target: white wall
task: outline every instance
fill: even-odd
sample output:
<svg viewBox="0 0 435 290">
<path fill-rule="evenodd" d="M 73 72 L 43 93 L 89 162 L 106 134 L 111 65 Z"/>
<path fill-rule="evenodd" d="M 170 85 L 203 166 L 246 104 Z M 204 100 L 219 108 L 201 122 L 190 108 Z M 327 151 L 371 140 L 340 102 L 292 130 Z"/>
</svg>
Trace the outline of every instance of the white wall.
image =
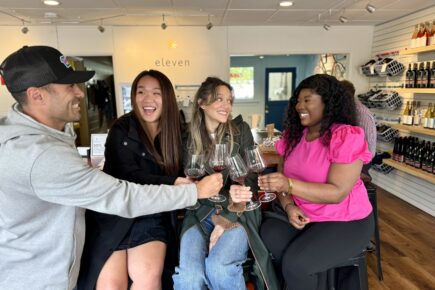
<svg viewBox="0 0 435 290">
<path fill-rule="evenodd" d="M 320 27 L 215 27 L 209 31 L 201 27 L 181 28 L 171 27 L 164 31 L 159 28 L 141 27 L 106 27 L 106 32 L 102 34 L 93 26 L 81 27 L 53 27 L 49 26 L 31 27 L 29 33 L 25 35 L 21 34 L 19 26 L 13 27 L 0 27 L 0 34 L 3 40 L 0 49 L 0 61 L 24 44 L 33 45 L 40 44 L 49 45 L 59 48 L 64 54 L 72 56 L 88 56 L 113 55 L 115 82 L 117 97 L 120 98 L 120 83 L 130 83 L 141 70 L 153 68 L 160 70 L 169 76 L 174 85 L 197 85 L 209 75 L 214 75 L 228 80 L 230 55 L 251 54 L 319 53 L 332 52 L 350 54 L 349 65 L 350 69 L 348 77 L 354 82 L 358 90 L 367 89 L 367 81 L 357 74 L 357 67 L 370 56 L 373 27 L 333 27 L 329 32 Z M 242 113 L 245 119 L 253 113 L 264 113 L 263 103 L 255 102 L 236 106 L 234 114 Z M 0 116 L 5 115 L 13 101 L 5 86 L 0 86 Z M 158 66 L 158 60 L 188 61 L 189 66 Z M 118 114 L 122 113 L 122 102 L 118 100 Z M 175 43 L 178 48 L 168 48 L 169 43 Z"/>
</svg>

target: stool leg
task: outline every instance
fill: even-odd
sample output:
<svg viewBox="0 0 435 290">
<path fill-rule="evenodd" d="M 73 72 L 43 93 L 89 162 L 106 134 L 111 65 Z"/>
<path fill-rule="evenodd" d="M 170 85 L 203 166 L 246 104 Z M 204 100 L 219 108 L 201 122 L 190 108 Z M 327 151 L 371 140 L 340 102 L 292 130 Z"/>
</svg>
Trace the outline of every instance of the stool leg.
<svg viewBox="0 0 435 290">
<path fill-rule="evenodd" d="M 368 277 L 367 268 L 366 255 L 364 255 L 364 257 L 360 259 L 360 260 L 358 264 L 358 268 L 360 284 L 360 290 L 368 290 Z"/>
<path fill-rule="evenodd" d="M 331 268 L 327 270 L 327 276 L 328 290 L 336 290 L 336 284 L 335 280 L 336 273 L 335 268 Z"/>
<path fill-rule="evenodd" d="M 381 244 L 380 237 L 378 223 L 378 218 L 377 199 L 377 195 L 375 191 L 373 198 L 371 199 L 373 208 L 375 227 L 375 234 L 374 232 L 375 237 L 376 249 L 377 269 L 378 278 L 381 282 L 383 279 L 383 275 L 381 263 L 381 255 L 380 242 Z"/>
</svg>

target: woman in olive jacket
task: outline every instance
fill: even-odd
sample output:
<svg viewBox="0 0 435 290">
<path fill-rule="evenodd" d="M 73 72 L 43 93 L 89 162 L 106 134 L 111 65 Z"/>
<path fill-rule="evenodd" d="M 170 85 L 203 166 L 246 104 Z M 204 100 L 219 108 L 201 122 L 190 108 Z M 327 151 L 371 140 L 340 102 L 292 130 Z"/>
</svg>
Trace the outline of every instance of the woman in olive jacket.
<svg viewBox="0 0 435 290">
<path fill-rule="evenodd" d="M 208 200 L 199 200 L 200 207 L 195 210 L 187 210 L 183 223 L 181 234 L 180 255 L 180 263 L 173 276 L 175 290 L 184 289 L 230 289 L 246 289 L 244 281 L 242 264 L 247 260 L 249 248 L 253 259 L 251 273 L 253 274 L 251 278 L 256 285 L 256 289 L 279 289 L 271 258 L 258 233 L 261 222 L 261 208 L 251 211 L 244 211 L 244 204 L 234 204 L 239 212 L 228 211 L 228 205 L 232 203 L 229 194 L 231 183 L 227 169 L 222 172 L 224 176 L 224 186 L 220 194 L 227 196 L 227 201 L 220 203 L 214 203 Z M 184 145 L 184 163 L 189 151 L 199 152 L 207 156 L 215 143 L 228 143 L 232 155 L 238 153 L 244 157 L 244 149 L 255 144 L 248 124 L 239 116 L 231 121 L 232 97 L 232 88 L 228 83 L 216 78 L 209 77 L 202 84 L 195 97 L 193 107 L 193 114 L 188 141 Z M 256 174 L 249 174 L 245 181 L 246 186 L 250 186 L 252 192 L 258 190 Z M 207 163 L 206 170 L 209 175 L 214 172 Z M 216 227 L 225 230 L 216 236 L 215 233 Z M 210 122 L 215 124 L 215 130 L 211 130 Z M 219 252 L 211 254 L 217 248 Z M 210 243 L 213 247 L 210 251 Z"/>
</svg>

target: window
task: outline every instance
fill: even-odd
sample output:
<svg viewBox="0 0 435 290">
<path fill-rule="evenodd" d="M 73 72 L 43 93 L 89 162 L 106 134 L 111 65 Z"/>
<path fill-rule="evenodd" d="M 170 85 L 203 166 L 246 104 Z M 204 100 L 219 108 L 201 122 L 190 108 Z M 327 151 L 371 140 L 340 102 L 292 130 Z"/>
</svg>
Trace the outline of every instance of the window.
<svg viewBox="0 0 435 290">
<path fill-rule="evenodd" d="M 230 83 L 234 90 L 235 100 L 254 100 L 254 67 L 230 67 Z"/>
</svg>

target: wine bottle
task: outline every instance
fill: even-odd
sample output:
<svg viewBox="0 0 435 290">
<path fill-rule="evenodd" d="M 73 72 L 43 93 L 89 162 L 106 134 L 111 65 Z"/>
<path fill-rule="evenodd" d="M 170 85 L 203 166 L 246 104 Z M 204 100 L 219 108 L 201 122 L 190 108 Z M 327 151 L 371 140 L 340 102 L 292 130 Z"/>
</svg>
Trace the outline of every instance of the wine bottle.
<svg viewBox="0 0 435 290">
<path fill-rule="evenodd" d="M 433 60 L 432 65 L 430 76 L 429 87 L 431 88 L 435 88 L 435 60 L 434 62 Z M 435 41 L 434 44 L 435 46 Z M 435 38 L 435 35 L 434 36 Z"/>
<path fill-rule="evenodd" d="M 435 104 L 432 105 L 434 106 L 432 106 L 429 120 L 428 124 L 428 128 L 432 128 L 431 129 L 435 128 Z"/>
<path fill-rule="evenodd" d="M 422 121 L 421 121 L 424 128 L 429 128 L 429 122 L 431 117 L 432 103 L 429 103 L 425 113 L 422 119 Z"/>
<path fill-rule="evenodd" d="M 414 63 L 413 66 L 413 84 L 412 88 L 417 88 L 418 72 L 418 63 Z"/>
<path fill-rule="evenodd" d="M 418 66 L 418 68 L 416 80 L 416 88 L 422 88 L 423 81 L 424 77 L 425 70 L 424 66 L 424 62 L 420 62 Z"/>
<path fill-rule="evenodd" d="M 414 28 L 413 34 L 412 34 L 411 38 L 410 47 L 413 48 L 417 47 L 417 39 L 419 30 L 419 26 L 417 23 Z"/>
<path fill-rule="evenodd" d="M 425 84 L 428 89 L 430 86 L 431 75 L 431 71 L 430 62 L 428 61 L 426 62 L 425 75 Z"/>
<path fill-rule="evenodd" d="M 395 137 L 394 140 L 394 144 L 393 149 L 392 158 L 394 161 L 398 161 L 398 151 L 399 141 L 399 137 Z"/>
<path fill-rule="evenodd" d="M 430 142 L 429 140 L 426 144 L 425 152 L 423 157 L 422 168 L 423 170 L 427 172 L 431 172 L 431 159 L 430 161 L 431 155 L 431 149 Z M 433 143 L 432 148 L 432 149 L 435 148 L 435 143 Z"/>
<path fill-rule="evenodd" d="M 401 141 L 399 151 L 398 161 L 402 163 L 404 162 L 405 158 L 405 153 L 407 149 L 408 145 L 408 142 L 409 138 L 407 137 L 402 138 L 401 136 Z"/>
<path fill-rule="evenodd" d="M 411 102 L 407 101 L 404 109 L 402 115 L 402 124 L 407 125 L 409 124 L 409 121 L 411 113 L 410 107 L 409 103 Z"/>
<path fill-rule="evenodd" d="M 413 125 L 416 126 L 420 126 L 421 117 L 420 101 L 417 101 L 415 107 L 414 106 L 413 119 Z"/>
<path fill-rule="evenodd" d="M 412 88 L 413 80 L 413 72 L 411 68 L 411 63 L 409 63 L 408 66 L 408 70 L 406 71 L 405 88 Z"/>
</svg>

